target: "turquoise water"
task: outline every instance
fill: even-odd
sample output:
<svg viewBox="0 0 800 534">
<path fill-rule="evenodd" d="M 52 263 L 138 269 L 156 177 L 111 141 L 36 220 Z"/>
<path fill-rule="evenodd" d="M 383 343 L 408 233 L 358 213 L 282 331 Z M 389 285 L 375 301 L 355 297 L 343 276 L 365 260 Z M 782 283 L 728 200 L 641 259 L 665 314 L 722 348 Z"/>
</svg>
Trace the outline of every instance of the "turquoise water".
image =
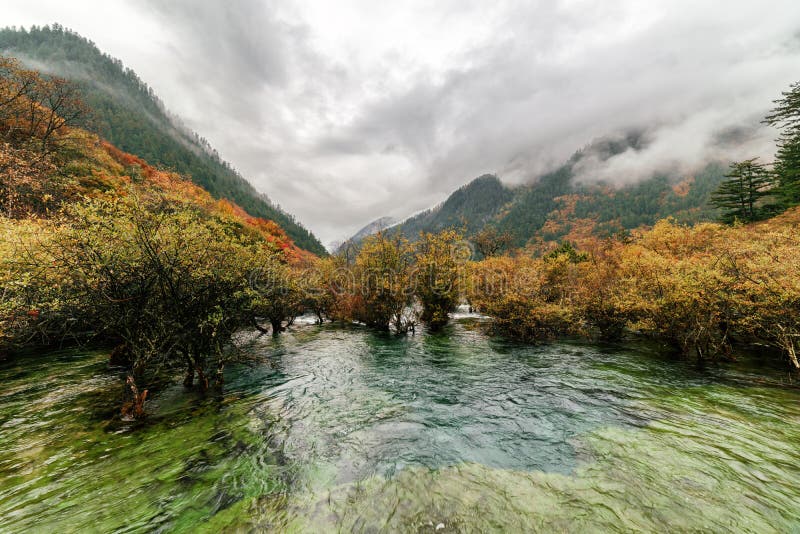
<svg viewBox="0 0 800 534">
<path fill-rule="evenodd" d="M 751 361 L 704 369 L 662 356 L 646 345 L 597 345 L 573 342 L 529 347 L 486 337 L 481 319 L 462 315 L 446 332 L 402 337 L 374 333 L 359 327 L 298 325 L 281 338 L 259 337 L 247 347 L 261 362 L 227 370 L 224 394 L 202 397 L 176 384 L 158 392 L 147 407 L 152 416 L 142 424 L 122 423 L 117 417 L 121 384 L 102 352 L 71 351 L 21 358 L 0 365 L 0 531 L 234 531 L 366 532 L 572 531 L 691 530 L 768 532 L 800 530 L 800 429 L 800 391 L 787 386 L 783 372 Z"/>
</svg>

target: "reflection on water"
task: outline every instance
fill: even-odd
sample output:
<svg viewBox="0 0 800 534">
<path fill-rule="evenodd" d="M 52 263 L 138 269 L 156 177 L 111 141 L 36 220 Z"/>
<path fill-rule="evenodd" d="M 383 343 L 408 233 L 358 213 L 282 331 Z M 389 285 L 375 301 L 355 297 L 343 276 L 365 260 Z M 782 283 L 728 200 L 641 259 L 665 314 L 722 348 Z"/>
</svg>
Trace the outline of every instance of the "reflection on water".
<svg viewBox="0 0 800 534">
<path fill-rule="evenodd" d="M 104 354 L 68 352 L 18 359 L 0 366 L 0 531 L 67 530 L 176 531 L 274 529 L 301 531 L 416 531 L 701 529 L 706 530 L 783 531 L 800 529 L 799 392 L 781 385 L 780 372 L 746 367 L 700 369 L 662 358 L 647 347 L 574 343 L 528 346 L 487 339 L 478 320 L 464 313 L 445 333 L 404 337 L 373 333 L 361 328 L 299 324 L 282 338 L 259 337 L 249 349 L 265 357 L 263 364 L 229 370 L 223 397 L 203 399 L 176 386 L 158 393 L 148 407 L 154 414 L 143 426 L 127 426 L 113 418 L 120 386 L 116 375 L 106 368 Z"/>
</svg>

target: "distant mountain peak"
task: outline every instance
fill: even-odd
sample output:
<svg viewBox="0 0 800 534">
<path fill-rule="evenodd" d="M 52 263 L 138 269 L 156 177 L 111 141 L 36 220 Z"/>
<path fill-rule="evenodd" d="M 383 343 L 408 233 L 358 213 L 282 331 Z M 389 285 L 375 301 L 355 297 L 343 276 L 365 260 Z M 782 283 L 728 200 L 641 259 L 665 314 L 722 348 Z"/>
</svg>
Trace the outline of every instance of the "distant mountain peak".
<svg viewBox="0 0 800 534">
<path fill-rule="evenodd" d="M 332 243 L 330 248 L 334 252 L 340 251 L 344 247 L 349 244 L 357 244 L 368 236 L 372 235 L 396 225 L 398 221 L 394 218 L 389 216 L 383 216 L 369 223 L 363 227 L 352 236 L 343 242 Z"/>
</svg>

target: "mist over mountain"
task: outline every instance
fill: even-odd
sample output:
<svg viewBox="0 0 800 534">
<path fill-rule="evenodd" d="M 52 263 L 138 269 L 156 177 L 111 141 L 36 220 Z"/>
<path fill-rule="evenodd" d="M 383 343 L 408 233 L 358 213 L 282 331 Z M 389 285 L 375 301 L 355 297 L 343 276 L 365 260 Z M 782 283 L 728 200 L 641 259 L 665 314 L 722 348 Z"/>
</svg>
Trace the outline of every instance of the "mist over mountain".
<svg viewBox="0 0 800 534">
<path fill-rule="evenodd" d="M 658 173 L 689 175 L 710 161 L 732 161 L 759 155 L 765 162 L 774 151 L 774 130 L 760 123 L 773 100 L 794 80 L 800 64 L 800 3 L 776 0 L 767 7 L 753 2 L 735 2 L 724 9 L 711 0 L 577 2 L 565 0 L 523 2 L 502 0 L 490 5 L 449 0 L 433 3 L 381 4 L 350 0 L 335 3 L 249 0 L 227 3 L 214 0 L 136 1 L 124 0 L 99 10 L 94 3 L 45 0 L 9 0 L 3 4 L 5 24 L 41 25 L 58 21 L 89 37 L 140 74 L 185 122 L 205 136 L 261 191 L 266 191 L 326 242 L 354 233 L 367 222 L 386 215 L 401 218 L 436 205 L 471 178 L 492 172 L 508 185 L 528 184 L 536 177 L 557 169 L 574 151 L 600 137 L 637 129 L 648 139 L 647 147 L 586 165 L 589 173 L 574 169 L 579 182 L 601 177 L 607 183 L 632 184 Z"/>
<path fill-rule="evenodd" d="M 683 173 L 679 169 L 666 167 L 659 171 L 652 171 L 648 177 L 628 182 L 623 178 L 610 180 L 605 174 L 609 163 L 626 154 L 647 151 L 650 141 L 642 130 L 633 130 L 626 133 L 600 138 L 577 152 L 554 170 L 536 177 L 530 183 L 508 187 L 495 175 L 483 175 L 454 191 L 443 203 L 409 217 L 392 227 L 389 231 L 400 232 L 413 241 L 422 232 L 436 232 L 449 228 L 457 229 L 469 238 L 488 226 L 510 235 L 512 247 L 530 246 L 541 249 L 551 243 L 594 236 L 605 237 L 652 224 L 664 217 L 672 217 L 681 222 L 690 223 L 714 219 L 718 212 L 708 204 L 710 196 L 724 178 L 728 161 L 709 161 L 690 172 Z M 364 235 L 355 235 L 349 241 L 359 242 Z"/>
<path fill-rule="evenodd" d="M 398 222 L 394 217 L 385 216 L 368 223 L 352 236 L 344 241 L 338 241 L 334 242 L 329 245 L 329 250 L 333 252 L 337 252 L 345 250 L 349 245 L 356 245 L 365 238 L 369 236 L 388 229 Z"/>
<path fill-rule="evenodd" d="M 711 219 L 715 212 L 706 205 L 711 192 L 721 180 L 732 149 L 764 136 L 756 126 L 737 126 L 718 131 L 699 154 L 684 161 L 659 156 L 663 130 L 652 126 L 626 128 L 598 138 L 558 165 L 531 158 L 536 151 L 518 154 L 529 162 L 520 166 L 504 167 L 504 173 L 483 175 L 460 187 L 439 204 L 402 220 L 389 213 L 364 226 L 344 243 L 355 243 L 382 229 L 403 233 L 413 240 L 421 232 L 434 232 L 453 227 L 470 237 L 489 225 L 511 235 L 515 247 L 591 235 L 604 235 L 648 225 L 667 215 L 688 222 Z M 186 174 L 218 198 L 230 198 L 253 215 L 275 220 L 300 247 L 321 255 L 326 252 L 317 238 L 248 182 L 215 151 L 208 142 L 185 126 L 178 117 L 170 113 L 150 88 L 121 62 L 102 53 L 92 42 L 56 25 L 28 30 L 7 29 L 0 31 L 0 51 L 16 56 L 37 69 L 66 77 L 78 83 L 88 104 L 96 111 L 83 125 L 124 149 L 162 166 Z M 395 204 L 394 211 L 413 203 L 411 198 Z M 551 171 L 536 173 L 534 169 L 550 167 Z M 529 177 L 521 181 L 520 173 L 527 173 Z M 334 242 L 332 250 L 342 245 Z"/>
<path fill-rule="evenodd" d="M 398 221 L 392 217 L 382 217 L 366 225 L 357 232 L 353 237 L 353 239 L 358 240 L 369 235 L 371 235 L 387 228 L 397 223 Z"/>
<path fill-rule="evenodd" d="M 325 250 L 317 238 L 286 212 L 272 202 L 266 193 L 258 191 L 218 154 L 208 141 L 186 127 L 179 118 L 168 111 L 152 89 L 130 69 L 125 68 L 122 62 L 103 53 L 91 41 L 56 24 L 50 27 L 23 29 L 6 28 L 0 31 L 0 53 L 16 57 L 32 68 L 69 79 L 79 86 L 83 98 L 92 110 L 82 125 L 124 150 L 155 164 L 185 174 L 217 198 L 226 198 L 235 202 L 252 215 L 269 219 L 279 224 L 299 247 L 318 254 L 325 254 Z"/>
</svg>

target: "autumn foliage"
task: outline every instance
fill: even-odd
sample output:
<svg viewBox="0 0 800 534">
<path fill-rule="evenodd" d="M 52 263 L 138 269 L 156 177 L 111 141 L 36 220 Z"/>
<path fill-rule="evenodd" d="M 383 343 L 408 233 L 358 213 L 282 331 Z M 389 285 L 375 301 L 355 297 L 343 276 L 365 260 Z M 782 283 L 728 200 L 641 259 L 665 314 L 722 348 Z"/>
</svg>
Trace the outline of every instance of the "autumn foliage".
<svg viewBox="0 0 800 534">
<path fill-rule="evenodd" d="M 219 200 L 179 174 L 155 167 L 77 127 L 48 104 L 65 113 L 81 109 L 67 86 L 2 59 L 0 71 L 0 353 L 77 341 L 111 343 L 113 363 L 126 368 L 127 416 L 143 417 L 148 391 L 141 387 L 167 373 L 184 372 L 184 385 L 205 388 L 222 381 L 224 365 L 239 356 L 230 346 L 240 330 L 281 332 L 306 310 L 314 313 L 321 324 L 326 319 L 360 322 L 375 329 L 405 334 L 422 321 L 432 331 L 445 327 L 454 308 L 463 301 L 492 317 L 496 331 L 531 343 L 568 335 L 610 340 L 626 335 L 644 335 L 701 360 L 732 357 L 736 345 L 754 343 L 771 346 L 800 372 L 800 207 L 749 226 L 705 223 L 689 226 L 667 219 L 632 235 L 599 239 L 590 233 L 573 231 L 574 242 L 543 243 L 500 255 L 511 243 L 509 235 L 492 230 L 472 236 L 483 259 L 469 262 L 472 249 L 456 230 L 420 234 L 413 243 L 396 233 L 380 233 L 365 239 L 357 255 L 319 258 L 298 249 L 277 223 L 251 215 L 230 200 Z M 564 211 L 575 211 L 576 198 L 564 197 Z M 35 116 L 30 122 L 21 112 L 26 109 Z"/>
<path fill-rule="evenodd" d="M 155 167 L 70 124 L 84 109 L 72 87 L 63 80 L 22 69 L 15 61 L 0 58 L 0 329 L 0 352 L 6 353 L 29 347 L 44 347 L 73 342 L 107 343 L 113 345 L 112 362 L 127 369 L 125 414 L 132 417 L 144 416 L 147 391 L 139 386 L 182 368 L 185 372 L 184 383 L 207 389 L 213 381 L 221 383 L 224 365 L 239 354 L 229 348 L 235 332 L 266 317 L 276 331 L 302 311 L 302 299 L 257 283 L 254 273 L 271 272 L 270 287 L 294 287 L 299 266 L 312 262 L 315 257 L 299 250 L 280 227 L 271 221 L 251 216 L 233 202 L 215 199 L 205 190 L 178 174 Z"/>
<path fill-rule="evenodd" d="M 652 229 L 640 232 L 630 240 L 598 240 L 586 245 L 583 258 L 561 251 L 537 259 L 526 256 L 493 258 L 472 264 L 468 298 L 474 306 L 495 318 L 495 326 L 507 335 L 527 340 L 542 340 L 561 335 L 583 335 L 609 339 L 627 332 L 649 336 L 701 360 L 729 357 L 735 344 L 758 342 L 780 350 L 795 369 L 800 370 L 797 356 L 800 334 L 800 210 L 795 209 L 770 220 L 746 226 L 731 227 L 708 223 L 686 226 L 664 219 Z"/>
</svg>

